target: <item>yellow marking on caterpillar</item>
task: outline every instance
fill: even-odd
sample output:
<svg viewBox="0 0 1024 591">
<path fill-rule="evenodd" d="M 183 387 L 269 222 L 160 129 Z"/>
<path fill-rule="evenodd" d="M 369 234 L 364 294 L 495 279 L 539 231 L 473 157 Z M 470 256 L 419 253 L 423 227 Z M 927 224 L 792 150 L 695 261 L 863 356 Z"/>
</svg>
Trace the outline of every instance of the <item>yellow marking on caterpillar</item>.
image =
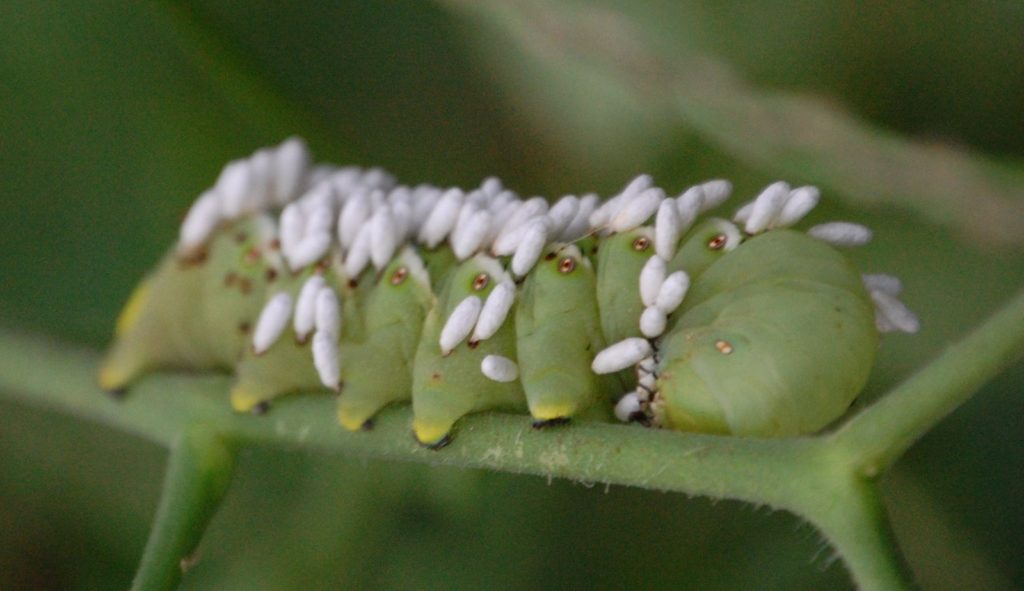
<svg viewBox="0 0 1024 591">
<path fill-rule="evenodd" d="M 353 432 L 361 430 L 367 419 L 352 414 L 346 409 L 339 409 L 338 414 L 338 419 L 343 428 Z"/>
<path fill-rule="evenodd" d="M 98 378 L 100 388 L 106 391 L 116 391 L 124 388 L 130 378 L 128 374 L 114 364 L 108 362 L 101 367 Z"/>
<path fill-rule="evenodd" d="M 548 404 L 546 405 L 540 405 L 530 408 L 530 412 L 533 417 L 538 420 L 550 420 L 569 417 L 573 416 L 577 410 L 575 404 Z"/>
<path fill-rule="evenodd" d="M 413 424 L 413 430 L 416 438 L 422 445 L 432 445 L 437 443 L 444 439 L 450 431 L 452 424 L 451 422 L 430 422 L 419 419 L 414 419 Z"/>
<path fill-rule="evenodd" d="M 149 281 L 145 280 L 135 289 L 124 307 L 118 317 L 115 326 L 115 337 L 121 337 L 129 331 L 137 324 L 140 314 L 144 307 L 144 303 L 148 297 L 149 293 Z"/>
<path fill-rule="evenodd" d="M 236 412 L 249 412 L 264 400 L 242 386 L 235 386 L 230 393 L 230 401 L 233 408 Z"/>
</svg>

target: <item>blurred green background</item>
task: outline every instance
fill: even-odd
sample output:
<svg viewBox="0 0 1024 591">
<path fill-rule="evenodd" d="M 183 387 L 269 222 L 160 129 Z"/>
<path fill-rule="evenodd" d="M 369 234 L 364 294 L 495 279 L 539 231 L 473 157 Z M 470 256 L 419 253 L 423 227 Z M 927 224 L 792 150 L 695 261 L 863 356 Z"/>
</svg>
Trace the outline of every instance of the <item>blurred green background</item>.
<svg viewBox="0 0 1024 591">
<path fill-rule="evenodd" d="M 878 239 L 852 255 L 864 270 L 902 276 L 906 301 L 924 320 L 920 335 L 887 337 L 864 401 L 869 401 L 953 341 L 1024 285 L 1024 8 L 1013 2 L 864 3 L 764 2 L 427 3 L 409 0 L 309 3 L 6 0 L 0 14 L 0 326 L 102 349 L 128 290 L 173 241 L 181 214 L 226 162 L 294 134 L 306 136 L 320 160 L 387 167 L 405 182 L 470 185 L 495 174 L 526 195 L 615 190 L 639 171 L 650 172 L 671 192 L 716 175 L 731 178 L 741 199 L 778 177 L 821 185 L 826 200 L 813 219 L 852 219 L 872 225 Z M 245 452 L 231 490 L 182 586 L 189 589 L 432 588 L 580 588 L 816 589 L 849 587 L 848 576 L 814 530 L 791 516 L 751 506 L 611 487 L 260 449 Z M 10 402 L 0 395 L 0 589 L 115 589 L 128 587 L 155 506 L 165 452 L 124 434 Z M 925 589 L 1024 587 L 1024 443 L 1023 364 L 1018 363 L 916 445 L 883 481 L 886 504 L 914 575 Z"/>
</svg>

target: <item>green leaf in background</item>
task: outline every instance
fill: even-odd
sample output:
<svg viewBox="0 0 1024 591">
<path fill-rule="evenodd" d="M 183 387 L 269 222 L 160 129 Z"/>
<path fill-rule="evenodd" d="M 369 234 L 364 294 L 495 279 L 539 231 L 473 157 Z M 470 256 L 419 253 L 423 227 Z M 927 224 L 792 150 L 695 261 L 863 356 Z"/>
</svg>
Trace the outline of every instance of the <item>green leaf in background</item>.
<svg viewBox="0 0 1024 591">
<path fill-rule="evenodd" d="M 813 220 L 856 219 L 875 228 L 876 242 L 853 255 L 864 270 L 901 275 L 909 304 L 925 321 L 920 335 L 889 337 L 864 399 L 869 401 L 960 336 L 1024 285 L 1024 37 L 1024 11 L 1012 3 L 860 6 L 677 2 L 517 3 L 319 2 L 305 5 L 241 2 L 52 3 L 12 0 L 0 6 L 0 325 L 102 347 L 130 287 L 173 241 L 180 214 L 227 161 L 296 132 L 308 137 L 320 159 L 386 166 L 405 181 L 468 184 L 495 173 L 525 194 L 615 189 L 634 173 L 650 170 L 668 188 L 720 175 L 733 179 L 744 197 L 775 178 L 820 184 L 827 201 Z M 242 454 L 228 499 L 200 546 L 200 560 L 184 581 L 187 588 L 564 588 L 573 586 L 784 589 L 843 587 L 850 579 L 812 529 L 787 514 L 623 488 L 336 458 L 259 448 Z M 163 455 L 146 442 L 0 399 L 0 588 L 124 588 L 129 584 L 154 511 Z M 911 449 L 885 481 L 886 504 L 912 569 L 924 589 L 1024 587 L 1024 511 L 1022 365 L 1018 363 Z"/>
</svg>

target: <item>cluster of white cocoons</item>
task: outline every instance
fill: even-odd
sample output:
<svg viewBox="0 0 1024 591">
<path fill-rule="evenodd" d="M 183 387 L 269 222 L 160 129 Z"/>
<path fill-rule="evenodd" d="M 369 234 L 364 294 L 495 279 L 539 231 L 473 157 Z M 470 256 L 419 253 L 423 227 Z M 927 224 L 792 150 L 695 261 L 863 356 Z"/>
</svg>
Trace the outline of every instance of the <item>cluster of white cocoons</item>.
<svg viewBox="0 0 1024 591">
<path fill-rule="evenodd" d="M 656 378 L 654 340 L 663 334 L 669 318 L 683 303 L 691 279 L 682 270 L 667 275 L 666 264 L 674 256 L 680 241 L 701 214 L 720 206 L 733 192 L 729 181 L 712 180 L 691 187 L 673 198 L 644 174 L 630 181 L 620 193 L 602 202 L 596 194 L 567 195 L 551 203 L 543 197 L 522 198 L 492 176 L 470 191 L 429 185 L 403 186 L 384 170 L 314 164 L 304 141 L 292 137 L 281 144 L 227 164 L 212 188 L 202 193 L 190 209 L 179 231 L 178 254 L 185 259 L 201 252 L 216 230 L 225 223 L 261 212 L 279 212 L 270 232 L 280 245 L 280 265 L 296 273 L 329 258 L 339 275 L 355 279 L 369 266 L 381 271 L 397 254 L 425 275 L 422 262 L 410 244 L 434 249 L 447 241 L 458 261 L 480 256 L 495 285 L 486 299 L 471 295 L 456 305 L 442 328 L 439 343 L 442 354 L 449 354 L 464 341 L 479 342 L 494 336 L 506 320 L 515 301 L 516 281 L 529 273 L 549 243 L 570 243 L 590 234 L 609 235 L 653 223 L 654 253 L 639 277 L 639 295 L 644 305 L 637 336 L 615 343 L 596 355 L 592 368 L 596 373 L 610 373 L 637 365 L 640 388 L 621 400 L 616 413 L 630 418 L 650 399 Z M 262 310 L 252 336 L 252 350 L 258 355 L 270 349 L 291 323 L 298 343 L 312 339 L 313 362 L 325 386 L 337 389 L 340 383 L 338 351 L 341 328 L 341 301 L 319 273 L 312 275 L 294 300 L 288 293 L 273 294 Z M 797 224 L 817 203 L 820 195 L 815 187 L 792 188 L 778 181 L 736 212 L 734 219 L 750 235 Z M 876 307 L 879 330 L 917 330 L 917 318 L 896 299 L 900 287 L 884 276 L 864 276 Z M 871 230 L 855 224 L 835 222 L 812 227 L 808 234 L 841 247 L 865 244 L 871 239 Z M 517 380 L 518 368 L 513 360 L 494 355 L 485 357 L 480 370 L 489 378 L 499 382 Z M 497 257 L 508 257 L 507 271 Z"/>
</svg>

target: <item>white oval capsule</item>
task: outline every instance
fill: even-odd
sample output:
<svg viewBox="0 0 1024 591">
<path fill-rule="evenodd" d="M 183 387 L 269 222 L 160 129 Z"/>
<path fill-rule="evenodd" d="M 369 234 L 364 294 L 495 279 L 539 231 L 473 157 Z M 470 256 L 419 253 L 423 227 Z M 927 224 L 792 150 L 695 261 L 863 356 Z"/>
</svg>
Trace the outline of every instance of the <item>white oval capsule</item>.
<svg viewBox="0 0 1024 591">
<path fill-rule="evenodd" d="M 372 237 L 372 231 L 370 225 L 364 225 L 358 232 L 355 240 L 346 255 L 344 262 L 345 273 L 350 279 L 355 279 L 359 276 L 369 263 Z"/>
<path fill-rule="evenodd" d="M 698 185 L 689 188 L 675 200 L 680 221 L 681 233 L 685 233 L 693 224 L 703 209 L 706 198 L 704 190 L 702 186 Z"/>
<path fill-rule="evenodd" d="M 260 355 L 270 348 L 281 335 L 287 326 L 292 307 L 292 299 L 289 294 L 281 292 L 271 297 L 264 306 L 260 314 L 253 332 L 252 348 L 255 354 Z"/>
<path fill-rule="evenodd" d="M 302 139 L 297 137 L 290 137 L 280 144 L 273 155 L 274 160 L 273 165 L 274 171 L 271 177 L 271 200 L 276 205 L 281 206 L 295 199 L 305 183 L 312 157 L 308 147 Z"/>
<path fill-rule="evenodd" d="M 339 348 L 335 336 L 330 334 L 318 331 L 314 336 L 312 346 L 314 365 L 322 384 L 326 387 L 336 391 L 340 386 L 340 373 Z"/>
<path fill-rule="evenodd" d="M 590 233 L 592 229 L 589 219 L 598 206 L 599 199 L 597 195 L 593 194 L 589 194 L 580 198 L 577 212 L 573 218 L 558 238 L 562 242 L 571 242 L 577 240 Z"/>
<path fill-rule="evenodd" d="M 297 204 L 293 203 L 286 206 L 282 211 L 280 215 L 279 228 L 279 233 L 282 249 L 286 256 L 290 256 L 290 252 L 295 249 L 302 240 L 304 235 L 305 221 L 304 216 Z"/>
<path fill-rule="evenodd" d="M 749 217 L 745 224 L 745 229 L 748 234 L 756 234 L 768 229 L 782 210 L 790 194 L 790 187 L 787 183 L 780 181 L 767 186 L 754 201 Z"/>
<path fill-rule="evenodd" d="M 551 234 L 554 236 L 560 236 L 562 232 L 566 229 L 575 217 L 580 203 L 578 198 L 572 195 L 566 195 L 557 201 L 550 209 L 547 214 L 551 224 Z"/>
<path fill-rule="evenodd" d="M 652 349 L 650 344 L 646 339 L 638 337 L 631 337 L 618 342 L 606 348 L 597 354 L 592 363 L 592 370 L 598 374 L 606 374 L 622 370 L 634 365 L 652 354 Z"/>
<path fill-rule="evenodd" d="M 488 339 L 496 333 L 505 321 L 514 302 L 515 296 L 515 283 L 505 280 L 494 287 L 484 302 L 470 340 L 475 342 Z"/>
<path fill-rule="evenodd" d="M 645 306 L 653 306 L 657 299 L 659 292 L 666 278 L 667 266 L 666 260 L 658 255 L 654 255 L 647 260 L 639 275 L 639 291 L 641 300 Z"/>
<path fill-rule="evenodd" d="M 346 251 L 351 248 L 360 230 L 372 214 L 372 209 L 368 194 L 361 192 L 357 192 L 349 195 L 341 211 L 337 224 L 338 241 Z"/>
<path fill-rule="evenodd" d="M 479 297 L 471 295 L 462 300 L 453 310 L 442 329 L 439 340 L 439 344 L 443 355 L 447 355 L 457 346 L 468 337 L 478 318 L 482 307 L 482 303 Z"/>
<path fill-rule="evenodd" d="M 700 185 L 704 195 L 703 202 L 701 208 L 702 213 L 718 207 L 730 197 L 733 189 L 732 185 L 729 181 L 722 179 L 715 179 L 705 182 Z"/>
<path fill-rule="evenodd" d="M 681 234 L 681 226 L 677 206 L 674 200 L 669 199 L 662 202 L 659 207 L 655 221 L 655 250 L 658 256 L 666 260 L 673 259 Z"/>
<path fill-rule="evenodd" d="M 647 189 L 628 199 L 625 204 L 609 222 L 609 228 L 614 232 L 624 232 L 643 225 L 658 209 L 661 203 L 666 198 L 663 190 L 655 187 Z"/>
<path fill-rule="evenodd" d="M 894 330 L 907 333 L 916 333 L 920 328 L 920 322 L 916 315 L 899 300 L 892 295 L 879 291 L 874 291 L 869 294 L 875 304 L 876 316 L 876 324 L 881 332 L 890 332 Z"/>
<path fill-rule="evenodd" d="M 532 221 L 524 233 L 521 241 L 516 249 L 511 262 L 511 271 L 517 277 L 525 276 L 533 267 L 539 258 L 547 241 L 548 231 L 548 222 L 546 218 L 538 218 Z"/>
<path fill-rule="evenodd" d="M 861 246 L 869 243 L 873 237 L 870 229 L 862 225 L 845 222 L 831 222 L 812 227 L 807 232 L 810 236 L 836 246 Z"/>
<path fill-rule="evenodd" d="M 315 306 L 315 321 L 316 331 L 325 334 L 333 335 L 336 341 L 340 335 L 341 327 L 341 313 L 339 300 L 333 288 L 325 286 L 317 292 Z"/>
<path fill-rule="evenodd" d="M 220 222 L 220 207 L 218 194 L 211 190 L 207 190 L 197 199 L 190 208 L 179 230 L 179 253 L 185 254 L 205 244 Z"/>
<path fill-rule="evenodd" d="M 817 204 L 820 198 L 820 192 L 816 187 L 810 186 L 804 186 L 792 190 L 787 200 L 775 220 L 770 226 L 774 228 L 785 228 L 794 225 L 806 216 Z"/>
<path fill-rule="evenodd" d="M 291 251 L 285 253 L 289 266 L 293 271 L 297 271 L 305 267 L 318 261 L 326 255 L 331 245 L 331 237 L 329 233 L 325 232 L 318 232 L 320 233 L 305 236 L 300 243 L 295 246 Z"/>
<path fill-rule="evenodd" d="M 424 222 L 418 235 L 419 241 L 428 247 L 433 248 L 440 244 L 454 228 L 457 222 L 464 198 L 464 193 L 459 189 L 453 188 L 444 192 Z"/>
<path fill-rule="evenodd" d="M 297 340 L 304 342 L 314 330 L 316 323 L 316 312 L 317 296 L 320 290 L 327 284 L 321 275 L 312 275 L 304 284 L 296 301 L 293 325 Z"/>
<path fill-rule="evenodd" d="M 901 280 L 899 278 L 885 274 L 863 274 L 862 279 L 868 291 L 878 291 L 893 296 L 898 296 L 902 293 L 903 287 Z"/>
<path fill-rule="evenodd" d="M 650 306 L 645 309 L 640 318 L 639 325 L 640 330 L 643 335 L 648 338 L 655 338 L 664 333 L 667 322 L 667 317 L 665 312 L 657 306 Z"/>
<path fill-rule="evenodd" d="M 616 418 L 622 422 L 629 422 L 635 414 L 641 412 L 641 402 L 635 391 L 625 395 L 616 403 L 614 411 Z"/>
<path fill-rule="evenodd" d="M 666 315 L 673 313 L 681 304 L 685 297 L 690 285 L 690 280 L 688 274 L 684 271 L 676 271 L 669 275 L 662 284 L 657 295 L 654 305 Z"/>
<path fill-rule="evenodd" d="M 220 196 L 221 210 L 224 217 L 228 219 L 235 219 L 245 212 L 247 204 L 252 188 L 252 174 L 248 160 L 235 160 L 225 166 L 217 180 L 214 188 Z"/>
<path fill-rule="evenodd" d="M 376 211 L 370 223 L 371 233 L 370 248 L 371 262 L 377 270 L 384 268 L 392 258 L 399 244 L 399 238 L 394 218 L 390 206 L 384 205 Z"/>
<path fill-rule="evenodd" d="M 510 382 L 515 381 L 518 377 L 519 372 L 518 365 L 512 360 L 506 357 L 497 355 L 487 355 L 481 362 L 481 372 L 490 379 L 497 382 Z"/>
<path fill-rule="evenodd" d="M 479 210 L 472 213 L 462 230 L 452 242 L 452 250 L 458 260 L 465 260 L 480 250 L 491 229 L 492 221 L 492 214 L 487 210 Z"/>
</svg>

